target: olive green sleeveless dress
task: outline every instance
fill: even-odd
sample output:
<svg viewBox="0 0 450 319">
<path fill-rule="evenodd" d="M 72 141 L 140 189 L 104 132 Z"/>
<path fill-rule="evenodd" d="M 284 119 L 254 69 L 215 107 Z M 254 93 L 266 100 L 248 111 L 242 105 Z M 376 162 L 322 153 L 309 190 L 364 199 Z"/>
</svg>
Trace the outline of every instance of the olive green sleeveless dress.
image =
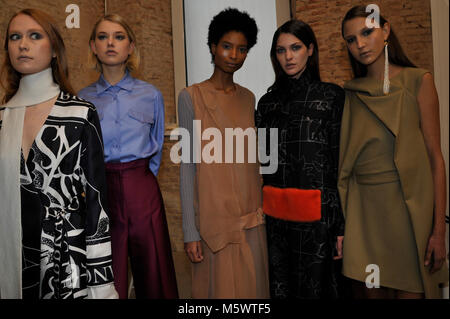
<svg viewBox="0 0 450 319">
<path fill-rule="evenodd" d="M 343 115 L 341 132 L 339 177 L 338 186 L 346 221 L 345 228 L 343 259 L 343 275 L 359 281 L 365 282 L 372 270 L 366 267 L 372 264 L 379 266 L 380 285 L 409 292 L 425 293 L 426 298 L 440 298 L 439 283 L 448 281 L 448 271 L 446 265 L 434 275 L 430 275 L 428 267 L 424 266 L 426 246 L 432 230 L 433 212 L 433 185 L 431 169 L 422 133 L 420 129 L 420 119 L 417 96 L 425 70 L 416 68 L 404 68 L 400 73 L 391 79 L 390 93 L 384 96 L 381 82 L 374 79 L 366 78 L 355 79 L 346 83 L 346 102 Z"/>
</svg>

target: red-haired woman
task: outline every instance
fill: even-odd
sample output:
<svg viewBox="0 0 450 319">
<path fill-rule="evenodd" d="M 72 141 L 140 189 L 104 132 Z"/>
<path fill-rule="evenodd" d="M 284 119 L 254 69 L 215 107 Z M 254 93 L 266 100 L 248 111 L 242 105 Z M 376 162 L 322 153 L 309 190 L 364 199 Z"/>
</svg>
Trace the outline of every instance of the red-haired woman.
<svg viewBox="0 0 450 319">
<path fill-rule="evenodd" d="M 56 25 L 48 15 L 36 9 L 24 9 L 12 17 L 8 25 L 5 42 L 6 55 L 2 68 L 5 105 L 0 106 L 0 202 L 2 206 L 0 224 L 0 259 L 2 263 L 0 270 L 0 298 L 117 298 L 113 283 L 109 221 L 105 209 L 105 180 L 102 139 L 97 113 L 93 105 L 76 97 L 68 79 L 68 71 L 64 44 Z"/>
</svg>

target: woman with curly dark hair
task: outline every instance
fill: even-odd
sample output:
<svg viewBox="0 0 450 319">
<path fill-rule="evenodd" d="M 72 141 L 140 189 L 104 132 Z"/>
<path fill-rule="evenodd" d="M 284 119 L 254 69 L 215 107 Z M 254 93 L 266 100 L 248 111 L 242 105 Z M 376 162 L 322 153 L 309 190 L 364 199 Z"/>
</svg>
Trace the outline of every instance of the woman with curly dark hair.
<svg viewBox="0 0 450 319">
<path fill-rule="evenodd" d="M 190 163 L 182 162 L 180 171 L 181 197 L 185 250 L 192 264 L 192 298 L 268 298 L 267 252 L 264 222 L 261 207 L 261 184 L 258 164 L 247 161 L 237 164 L 205 161 L 192 163 L 192 157 Z M 248 129 L 254 130 L 254 110 L 255 98 L 252 92 L 232 81 L 234 73 L 241 68 L 247 56 L 248 51 L 255 45 L 257 37 L 257 27 L 255 21 L 246 13 L 231 8 L 223 11 L 214 17 L 209 26 L 208 43 L 214 65 L 214 72 L 208 80 L 193 85 L 180 92 L 178 105 L 180 126 L 188 130 L 191 136 L 194 135 L 193 120 L 200 120 L 202 128 L 220 130 L 222 137 L 227 128 Z M 182 152 L 194 153 L 192 148 Z M 202 141 L 202 150 L 208 141 Z M 219 148 L 225 148 L 224 140 Z M 237 154 L 234 146 L 232 154 Z"/>
<path fill-rule="evenodd" d="M 344 98 L 344 90 L 335 84 L 320 82 L 318 48 L 314 33 L 309 25 L 299 20 L 291 20 L 282 25 L 274 34 L 270 55 L 276 78 L 274 83 L 259 101 L 256 116 L 256 126 L 260 129 L 278 128 L 278 170 L 272 174 L 264 174 L 263 205 L 266 221 L 269 262 L 270 289 L 272 298 L 339 298 L 338 280 L 340 267 L 335 260 L 341 258 L 344 222 L 338 196 L 337 181 L 339 130 Z"/>
</svg>

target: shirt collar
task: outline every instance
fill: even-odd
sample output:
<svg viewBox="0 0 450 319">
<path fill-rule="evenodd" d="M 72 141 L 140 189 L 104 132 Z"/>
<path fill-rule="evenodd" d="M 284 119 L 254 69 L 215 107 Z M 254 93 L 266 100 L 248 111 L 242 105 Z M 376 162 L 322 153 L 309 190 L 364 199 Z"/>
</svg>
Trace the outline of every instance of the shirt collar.
<svg viewBox="0 0 450 319">
<path fill-rule="evenodd" d="M 107 90 L 111 87 L 118 87 L 127 91 L 132 91 L 132 89 L 134 85 L 134 78 L 130 75 L 128 70 L 126 70 L 124 76 L 117 84 L 113 85 L 111 85 L 104 77 L 102 73 L 100 77 L 96 84 L 96 86 L 97 94 L 101 94 Z"/>
</svg>

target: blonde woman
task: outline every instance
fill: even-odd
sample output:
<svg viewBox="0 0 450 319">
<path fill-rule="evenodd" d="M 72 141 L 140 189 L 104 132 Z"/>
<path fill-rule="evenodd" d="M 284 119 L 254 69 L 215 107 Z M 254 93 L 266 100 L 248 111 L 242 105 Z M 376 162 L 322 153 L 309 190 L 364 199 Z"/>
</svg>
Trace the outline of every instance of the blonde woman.
<svg viewBox="0 0 450 319">
<path fill-rule="evenodd" d="M 101 76 L 97 81 L 79 92 L 80 96 L 95 104 L 98 110 L 104 141 L 112 240 L 113 266 L 116 287 L 120 298 L 127 298 L 128 279 L 128 255 L 130 259 L 137 298 L 177 298 L 178 294 L 170 243 L 162 196 L 156 178 L 160 165 L 164 135 L 164 108 L 162 95 L 158 89 L 150 84 L 132 77 L 130 73 L 136 70 L 139 64 L 139 57 L 134 33 L 121 16 L 110 14 L 100 19 L 95 25 L 90 38 L 90 46 L 92 57 Z"/>
</svg>

